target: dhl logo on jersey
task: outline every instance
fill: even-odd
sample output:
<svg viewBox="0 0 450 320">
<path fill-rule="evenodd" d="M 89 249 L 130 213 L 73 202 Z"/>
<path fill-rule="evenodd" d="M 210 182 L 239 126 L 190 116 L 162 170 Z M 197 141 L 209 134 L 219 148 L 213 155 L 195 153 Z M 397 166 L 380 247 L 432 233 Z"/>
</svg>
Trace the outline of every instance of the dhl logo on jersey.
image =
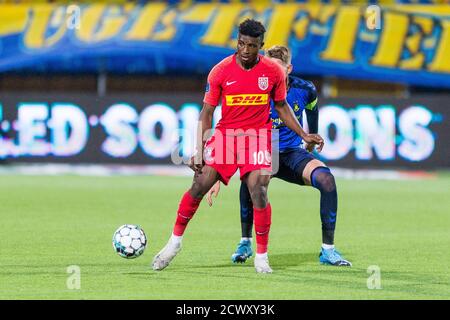
<svg viewBox="0 0 450 320">
<path fill-rule="evenodd" d="M 226 102 L 227 106 L 234 106 L 255 105 L 264 105 L 268 103 L 268 94 L 242 94 L 240 95 L 226 95 Z"/>
</svg>

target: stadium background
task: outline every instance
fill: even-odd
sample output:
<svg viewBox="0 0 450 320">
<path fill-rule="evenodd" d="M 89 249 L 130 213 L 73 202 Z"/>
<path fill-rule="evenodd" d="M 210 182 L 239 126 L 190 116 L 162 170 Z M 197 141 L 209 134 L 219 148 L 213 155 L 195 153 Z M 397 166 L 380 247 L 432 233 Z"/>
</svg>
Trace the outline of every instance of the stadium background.
<svg viewBox="0 0 450 320">
<path fill-rule="evenodd" d="M 13 235 L 3 237 L 3 248 L 14 248 L 15 254 L 2 255 L 0 298 L 71 298 L 234 299 L 336 298 L 407 299 L 449 298 L 447 245 L 449 234 L 449 176 L 448 125 L 450 94 L 450 7 L 447 1 L 62 1 L 0 1 L 0 187 L 3 227 Z M 319 237 L 318 196 L 311 188 L 293 189 L 278 181 L 272 181 L 270 195 L 275 214 L 272 234 L 274 277 L 265 281 L 255 277 L 251 262 L 237 272 L 228 259 L 239 236 L 237 180 L 220 195 L 214 214 L 205 214 L 194 221 L 184 251 L 167 273 L 149 276 L 148 260 L 165 243 L 180 196 L 191 182 L 185 166 L 172 166 L 174 150 L 186 158 L 192 150 L 191 139 L 201 106 L 207 72 L 216 62 L 234 51 L 237 25 L 248 16 L 261 20 L 267 26 L 266 45 L 285 44 L 293 50 L 294 74 L 314 82 L 319 92 L 320 133 L 327 141 L 321 156 L 338 178 L 340 215 L 337 238 L 343 251 L 355 263 L 351 271 L 321 269 L 316 260 Z M 115 229 L 123 223 L 142 224 L 150 238 L 147 255 L 130 263 L 113 255 L 109 239 Z M 66 287 L 66 267 L 72 264 L 82 266 L 82 289 L 75 293 Z M 381 292 L 370 291 L 365 284 L 369 265 L 380 265 L 383 277 Z M 215 239 L 204 252 L 205 238 Z M 302 216 L 299 220 L 297 202 L 302 201 Z M 131 173 L 131 177 L 114 176 L 121 172 Z M 96 178 L 112 171 L 114 177 Z M 217 233 L 212 225 L 222 228 Z"/>
<path fill-rule="evenodd" d="M 192 135 L 201 105 L 207 73 L 214 64 L 234 50 L 237 24 L 246 17 L 254 17 L 264 22 L 267 27 L 266 45 L 283 44 L 292 48 L 294 73 L 314 82 L 319 91 L 319 104 L 321 111 L 320 132 L 327 141 L 321 157 L 330 164 L 344 167 L 447 168 L 449 155 L 443 143 L 449 136 L 443 125 L 447 117 L 450 87 L 450 26 L 447 20 L 450 10 L 447 4 L 408 5 L 385 1 L 370 18 L 366 13 L 367 4 L 347 5 L 295 2 L 246 1 L 226 3 L 199 1 L 140 2 L 124 1 L 73 4 L 66 2 L 6 4 L 4 0 L 0 12 L 0 114 L 2 134 L 0 157 L 9 161 L 160 164 L 170 163 L 179 130 L 185 139 L 180 152 L 186 156 L 193 151 L 187 137 Z"/>
</svg>

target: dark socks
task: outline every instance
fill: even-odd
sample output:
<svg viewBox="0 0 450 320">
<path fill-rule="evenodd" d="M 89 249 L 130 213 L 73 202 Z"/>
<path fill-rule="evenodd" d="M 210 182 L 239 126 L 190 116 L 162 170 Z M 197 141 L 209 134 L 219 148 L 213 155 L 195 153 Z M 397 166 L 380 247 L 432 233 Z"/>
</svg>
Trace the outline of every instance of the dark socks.
<svg viewBox="0 0 450 320">
<path fill-rule="evenodd" d="M 337 214 L 337 191 L 334 177 L 328 167 L 316 167 L 311 174 L 311 182 L 313 187 L 319 190 L 321 194 L 320 205 L 320 213 L 322 225 L 322 242 L 325 244 L 334 244 L 334 236 Z"/>
<path fill-rule="evenodd" d="M 246 237 L 251 238 L 252 236 L 253 222 L 253 206 L 251 198 L 250 193 L 247 186 L 244 182 L 241 182 L 240 193 L 240 205 L 241 221 L 242 237 Z"/>
</svg>

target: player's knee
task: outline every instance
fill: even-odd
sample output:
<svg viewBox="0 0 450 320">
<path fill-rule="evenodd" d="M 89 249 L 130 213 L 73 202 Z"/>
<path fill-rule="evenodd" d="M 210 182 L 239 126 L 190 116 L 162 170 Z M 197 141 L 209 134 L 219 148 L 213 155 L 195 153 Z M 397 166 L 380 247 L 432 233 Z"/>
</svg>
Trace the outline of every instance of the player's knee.
<svg viewBox="0 0 450 320">
<path fill-rule="evenodd" d="M 267 194 L 267 190 L 266 186 L 255 186 L 250 190 L 251 198 L 255 206 L 259 208 L 263 208 L 267 206 L 268 201 Z"/>
<path fill-rule="evenodd" d="M 335 179 L 332 173 L 330 171 L 327 175 L 326 173 L 323 179 L 323 187 L 324 191 L 329 192 L 331 192 L 336 190 L 336 186 Z"/>
<path fill-rule="evenodd" d="M 208 190 L 201 184 L 198 182 L 194 182 L 190 190 L 190 193 L 193 198 L 200 199 L 204 197 Z"/>
<path fill-rule="evenodd" d="M 191 194 L 193 198 L 198 199 L 199 199 L 203 198 L 205 194 L 200 191 L 201 190 L 195 189 L 191 189 L 190 191 L 190 195 Z"/>
<path fill-rule="evenodd" d="M 336 185 L 334 176 L 328 168 L 317 168 L 317 170 L 313 171 L 311 178 L 312 184 L 314 187 L 322 191 L 327 192 L 331 192 L 336 191 Z"/>
</svg>

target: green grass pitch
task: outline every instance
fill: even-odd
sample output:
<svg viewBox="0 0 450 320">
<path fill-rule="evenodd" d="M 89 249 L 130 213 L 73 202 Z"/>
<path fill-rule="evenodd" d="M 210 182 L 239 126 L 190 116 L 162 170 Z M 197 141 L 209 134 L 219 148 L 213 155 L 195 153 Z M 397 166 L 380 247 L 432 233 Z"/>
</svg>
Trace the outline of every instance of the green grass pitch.
<svg viewBox="0 0 450 320">
<path fill-rule="evenodd" d="M 150 264 L 153 257 L 167 241 L 171 231 L 180 197 L 190 184 L 191 178 L 142 176 L 122 177 L 30 176 L 0 175 L 1 230 L 0 279 L 0 299 L 276 299 L 450 299 L 449 253 L 450 233 L 450 174 L 440 174 L 437 179 L 418 181 L 338 180 L 339 204 L 336 237 L 337 248 L 353 263 L 353 268 L 338 268 L 319 265 L 318 256 L 321 240 L 319 209 L 319 193 L 313 189 L 288 184 L 275 179 L 270 183 L 269 196 L 273 209 L 269 253 L 273 275 L 259 275 L 254 272 L 253 259 L 242 265 L 233 265 L 229 259 L 240 238 L 238 195 L 238 178 L 233 178 L 229 187 L 223 188 L 211 209 L 205 201 L 190 224 L 183 241 L 183 249 L 168 268 L 160 272 L 151 271 Z M 145 230 L 149 241 L 144 255 L 134 260 L 123 259 L 113 252 L 111 238 L 116 228 L 125 223 L 138 224 Z M 79 290 L 68 289 L 67 266 L 78 265 L 81 271 L 81 286 Z M 382 289 L 368 289 L 368 266 L 379 266 Z"/>
</svg>

